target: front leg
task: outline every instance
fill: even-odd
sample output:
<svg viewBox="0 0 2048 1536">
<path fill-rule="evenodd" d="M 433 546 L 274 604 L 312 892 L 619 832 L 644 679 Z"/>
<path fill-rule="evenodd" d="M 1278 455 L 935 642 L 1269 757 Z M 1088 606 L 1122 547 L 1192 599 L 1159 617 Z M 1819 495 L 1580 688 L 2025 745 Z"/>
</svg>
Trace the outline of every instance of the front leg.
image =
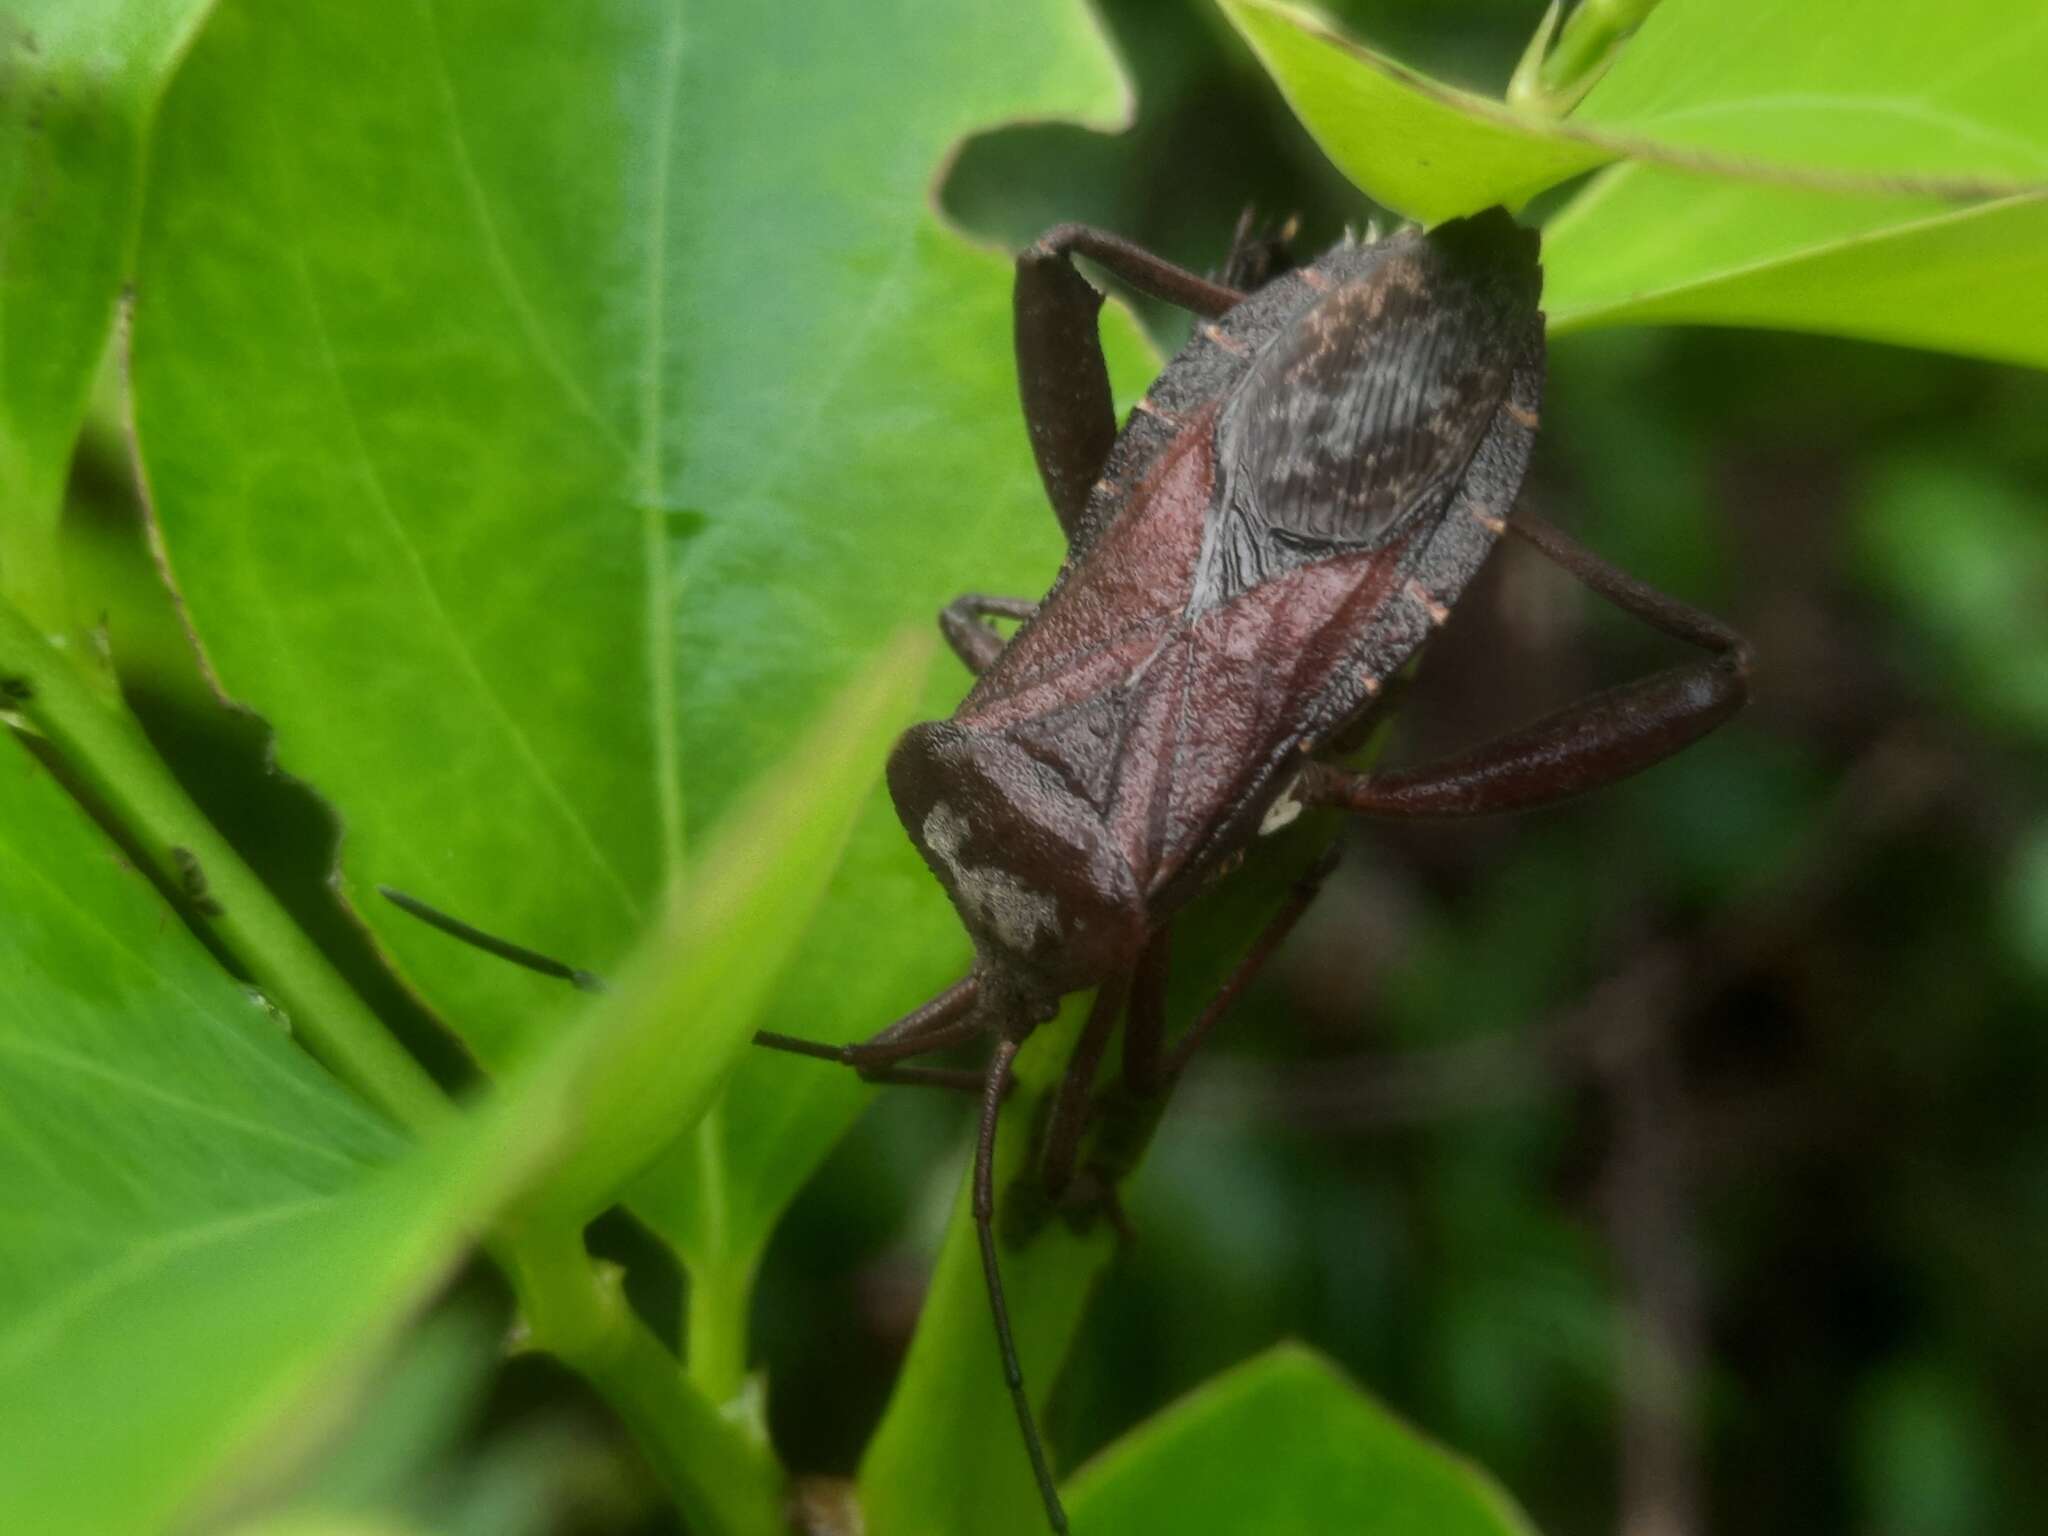
<svg viewBox="0 0 2048 1536">
<path fill-rule="evenodd" d="M 1741 637 L 1718 620 L 1631 577 L 1540 519 L 1517 517 L 1508 527 L 1605 599 L 1664 632 L 1714 653 L 1708 660 L 1682 665 L 1592 696 L 1521 729 L 1453 757 L 1413 767 L 1360 775 L 1328 762 L 1310 763 L 1294 793 L 1304 804 L 1333 806 L 1369 815 L 1426 817 L 1486 814 L 1545 805 L 1616 782 L 1668 758 L 1727 720 L 1747 702 L 1751 652 Z"/>
<path fill-rule="evenodd" d="M 1005 637 L 987 621 L 991 618 L 1004 618 L 1022 621 L 1032 618 L 1038 605 L 1028 600 L 965 593 L 940 612 L 940 628 L 948 644 L 972 673 L 979 675 L 992 665 L 1007 644 Z"/>
<path fill-rule="evenodd" d="M 1209 318 L 1220 316 L 1244 297 L 1241 292 L 1190 273 L 1116 236 L 1078 224 L 1063 224 L 1049 230 L 1017 258 L 1013 297 L 1015 346 L 1022 405 L 1033 452 L 1052 506 L 1071 547 L 1081 538 L 1088 498 L 1107 461 L 1117 433 L 1110 382 L 1097 328 L 1097 315 L 1104 297 L 1072 266 L 1072 254 L 1083 254 L 1140 291 Z"/>
</svg>

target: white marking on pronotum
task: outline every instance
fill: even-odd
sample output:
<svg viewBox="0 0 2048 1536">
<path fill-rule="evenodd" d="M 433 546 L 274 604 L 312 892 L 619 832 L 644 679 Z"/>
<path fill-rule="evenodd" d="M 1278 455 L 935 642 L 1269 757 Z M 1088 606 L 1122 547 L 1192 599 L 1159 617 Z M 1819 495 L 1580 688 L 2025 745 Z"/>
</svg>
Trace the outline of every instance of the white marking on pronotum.
<svg viewBox="0 0 2048 1536">
<path fill-rule="evenodd" d="M 1028 886 L 1014 874 L 998 867 L 967 864 L 958 857 L 970 830 L 966 819 L 944 802 L 936 802 L 926 816 L 920 833 L 926 846 L 944 864 L 961 899 L 1006 948 L 1017 952 L 1030 951 L 1043 936 L 1058 937 L 1059 911 L 1053 896 Z"/>
<path fill-rule="evenodd" d="M 1476 504 L 1468 508 L 1471 518 L 1497 537 L 1505 533 L 1506 526 L 1505 520 L 1491 512 L 1486 504 Z"/>
<path fill-rule="evenodd" d="M 1300 783 L 1300 776 L 1296 775 L 1269 806 L 1263 816 L 1258 831 L 1259 837 L 1269 836 L 1292 824 L 1302 813 L 1305 808 L 1304 803 L 1295 795 Z"/>
<path fill-rule="evenodd" d="M 1509 402 L 1504 405 L 1505 413 L 1514 421 L 1525 428 L 1533 431 L 1540 426 L 1540 417 L 1538 413 Z"/>
<path fill-rule="evenodd" d="M 1441 625 L 1448 619 L 1449 609 L 1435 599 L 1419 581 L 1411 578 L 1404 589 L 1408 597 L 1426 610 L 1432 625 Z"/>
</svg>

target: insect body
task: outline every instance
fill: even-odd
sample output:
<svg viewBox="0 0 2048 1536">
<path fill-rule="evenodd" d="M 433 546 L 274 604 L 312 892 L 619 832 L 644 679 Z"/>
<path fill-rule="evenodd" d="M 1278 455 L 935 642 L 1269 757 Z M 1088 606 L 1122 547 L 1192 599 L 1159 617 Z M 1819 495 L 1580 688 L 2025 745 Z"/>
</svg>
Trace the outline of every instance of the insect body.
<svg viewBox="0 0 2048 1536">
<path fill-rule="evenodd" d="M 941 628 L 978 680 L 951 719 L 912 727 L 891 755 L 888 786 L 907 832 L 950 897 L 975 947 L 970 975 L 866 1042 L 841 1048 L 764 1033 L 759 1043 L 847 1062 L 875 1079 L 977 1086 L 972 1075 L 902 1062 L 992 1034 L 974 1173 L 974 1214 L 1006 1378 L 1052 1528 L 1067 1529 L 1009 1335 L 993 1221 L 995 1129 L 1019 1045 L 1068 993 L 1095 988 L 1096 999 L 1041 1136 L 1038 1181 L 1055 1201 L 1073 1184 L 1084 1129 L 1108 1101 L 1093 1088 L 1112 1033 L 1124 1024 L 1120 1103 L 1156 1101 L 1313 895 L 1314 877 L 1298 886 L 1209 1008 L 1168 1047 L 1163 1006 L 1171 920 L 1254 840 L 1317 804 L 1383 815 L 1460 815 L 1536 805 L 1606 783 L 1658 761 L 1728 718 L 1746 698 L 1747 647 L 1718 621 L 1641 585 L 1534 519 L 1509 519 L 1537 428 L 1544 358 L 1537 239 L 1498 210 L 1383 241 L 1344 244 L 1247 294 L 1194 276 L 1100 231 L 1061 225 L 1018 259 L 1017 348 L 1025 416 L 1043 481 L 1069 541 L 1066 565 L 1042 603 L 968 595 L 944 611 Z M 1441 624 L 1498 539 L 1511 529 L 1624 610 L 1714 655 L 1596 696 L 1451 761 L 1367 776 L 1334 761 L 1409 655 Z M 1076 251 L 1204 320 L 1118 432 L 1094 321 L 1101 299 L 1070 264 Z M 1006 644 L 990 617 L 1024 620 Z"/>
<path fill-rule="evenodd" d="M 1544 359 L 1537 238 L 1497 210 L 1382 241 L 1344 242 L 1309 265 L 1264 282 L 1272 247 L 1242 238 L 1227 273 L 1259 281 L 1253 292 L 1205 280 L 1098 230 L 1060 225 L 1019 257 L 1015 293 L 1018 374 L 1032 447 L 1069 554 L 1043 602 L 966 595 L 940 615 L 943 633 L 978 680 L 951 718 L 909 729 L 889 760 L 888 786 L 905 827 L 974 941 L 970 974 L 866 1041 L 842 1047 L 762 1031 L 758 1043 L 852 1065 L 871 1079 L 973 1089 L 982 1103 L 973 1174 L 974 1217 L 1005 1376 L 1051 1525 L 1067 1525 L 1024 1391 L 1007 1318 L 994 1221 L 994 1136 L 1019 1046 L 1073 992 L 1096 995 L 1039 1137 L 1036 1182 L 1052 1203 L 1079 1189 L 1102 1202 L 1188 1060 L 1313 897 L 1317 874 L 1299 883 L 1205 1010 L 1169 1042 L 1164 999 L 1173 918 L 1257 839 L 1317 805 L 1382 816 L 1465 815 L 1537 806 L 1611 782 L 1665 758 L 1731 716 L 1747 698 L 1748 647 L 1719 621 L 1634 580 L 1540 521 L 1512 511 L 1537 429 Z M 1613 604 L 1710 655 L 1601 693 L 1452 759 L 1365 775 L 1346 769 L 1340 756 L 1505 533 L 1517 534 Z M 1076 252 L 1202 321 L 1119 432 L 1094 322 L 1102 299 L 1071 264 Z M 510 959 L 589 986 L 596 979 L 393 895 L 410 911 Z M 982 1073 L 914 1064 L 914 1058 L 987 1035 L 996 1042 Z M 1095 1084 L 1119 1024 L 1122 1072 L 1110 1090 Z M 1100 1125 L 1092 1165 L 1079 1166 L 1090 1122 Z M 988 620 L 1023 620 L 1007 643 Z"/>
<path fill-rule="evenodd" d="M 1042 1017 L 1062 994 L 1098 985 L 1129 969 L 1148 937 L 1286 806 L 1307 758 L 1370 708 L 1385 682 L 1447 612 L 1501 532 L 1532 443 L 1543 357 L 1534 238 L 1502 218 L 1456 225 L 1447 236 L 1341 246 L 1204 325 L 1135 411 L 1073 521 L 1071 556 L 1051 594 L 991 663 L 950 721 L 913 727 L 893 754 L 888 780 L 900 816 L 974 936 L 983 1010 Z"/>
</svg>

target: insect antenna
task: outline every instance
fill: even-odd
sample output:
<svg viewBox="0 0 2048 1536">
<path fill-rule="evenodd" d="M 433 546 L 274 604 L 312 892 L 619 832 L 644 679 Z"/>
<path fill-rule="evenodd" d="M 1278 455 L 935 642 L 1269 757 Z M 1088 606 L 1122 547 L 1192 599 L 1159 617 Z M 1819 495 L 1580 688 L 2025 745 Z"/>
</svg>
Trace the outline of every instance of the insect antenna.
<svg viewBox="0 0 2048 1536">
<path fill-rule="evenodd" d="M 972 1209 L 983 1272 L 1005 1380 L 1046 1514 L 1055 1536 L 1066 1536 L 1070 1530 L 1027 1393 L 1010 1321 L 994 1229 L 994 1153 L 1002 1106 L 1013 1086 L 1013 1064 L 1021 1041 L 1005 1033 L 980 1081 L 981 1107 L 973 1170 Z M 905 1068 L 898 1063 L 983 1035 L 993 1026 L 991 1014 L 975 1007 L 980 991 L 979 978 L 972 973 L 862 1043 L 835 1045 L 769 1031 L 755 1031 L 756 1045 L 852 1066 L 871 1078 L 954 1087 L 972 1086 L 944 1069 Z M 508 962 L 594 993 L 607 988 L 600 976 L 481 929 L 395 888 L 379 885 L 378 892 L 398 908 L 440 932 Z"/>
<path fill-rule="evenodd" d="M 1001 1110 L 1014 1085 L 1013 1064 L 1021 1041 L 1005 1030 L 979 1083 L 981 1106 L 972 1175 L 971 1204 L 984 1278 L 1005 1381 L 1049 1523 L 1058 1536 L 1070 1530 L 1026 1391 L 1007 1306 L 994 1229 L 994 1155 Z M 919 1074 L 896 1063 L 983 1035 L 998 1023 L 991 1010 L 975 1006 L 980 997 L 980 978 L 973 973 L 862 1043 L 842 1047 L 761 1030 L 754 1037 L 759 1045 L 853 1066 L 871 1080 L 931 1083 L 954 1088 L 964 1087 L 963 1075 L 930 1068 Z"/>
<path fill-rule="evenodd" d="M 403 911 L 433 928 L 484 952 L 540 974 L 567 981 L 583 992 L 603 992 L 607 985 L 602 977 L 478 928 L 395 888 L 379 884 L 378 893 Z"/>
<path fill-rule="evenodd" d="M 1006 1383 L 1049 1523 L 1057 1536 L 1066 1536 L 1069 1528 L 1026 1391 L 1012 1332 L 999 1264 L 994 1226 L 993 1164 L 1000 1111 L 1010 1088 L 1014 1061 L 1020 1042 L 1006 1034 L 997 1047 L 986 1074 L 974 1161 L 972 1207 L 984 1276 Z"/>
</svg>

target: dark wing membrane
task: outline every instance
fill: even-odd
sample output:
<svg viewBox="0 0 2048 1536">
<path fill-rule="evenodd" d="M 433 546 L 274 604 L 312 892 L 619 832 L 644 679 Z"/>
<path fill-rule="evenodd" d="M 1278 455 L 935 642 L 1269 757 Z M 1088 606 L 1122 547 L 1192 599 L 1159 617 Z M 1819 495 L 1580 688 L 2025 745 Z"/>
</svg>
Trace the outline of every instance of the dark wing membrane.
<svg viewBox="0 0 2048 1536">
<path fill-rule="evenodd" d="M 1438 500 L 1455 483 L 1505 390 L 1509 371 L 1480 345 L 1486 331 L 1468 309 L 1437 304 L 1427 293 L 1402 281 L 1413 268 L 1401 262 L 1383 268 L 1377 282 L 1348 285 L 1329 296 L 1260 358 L 1227 426 L 1242 426 L 1226 460 L 1233 472 L 1226 487 L 1251 502 L 1271 529 L 1306 540 L 1355 547 L 1376 543 L 1406 510 Z"/>
<path fill-rule="evenodd" d="M 1224 409 L 1216 434 L 1222 481 L 1213 566 L 1205 575 L 1211 601 L 1231 597 L 1303 556 L 1375 547 L 1409 517 L 1437 511 L 1456 486 L 1506 394 L 1536 303 L 1534 240 L 1500 217 L 1463 221 L 1429 237 L 1404 237 L 1379 247 L 1336 252 L 1319 265 L 1335 285 L 1267 345 Z"/>
</svg>

